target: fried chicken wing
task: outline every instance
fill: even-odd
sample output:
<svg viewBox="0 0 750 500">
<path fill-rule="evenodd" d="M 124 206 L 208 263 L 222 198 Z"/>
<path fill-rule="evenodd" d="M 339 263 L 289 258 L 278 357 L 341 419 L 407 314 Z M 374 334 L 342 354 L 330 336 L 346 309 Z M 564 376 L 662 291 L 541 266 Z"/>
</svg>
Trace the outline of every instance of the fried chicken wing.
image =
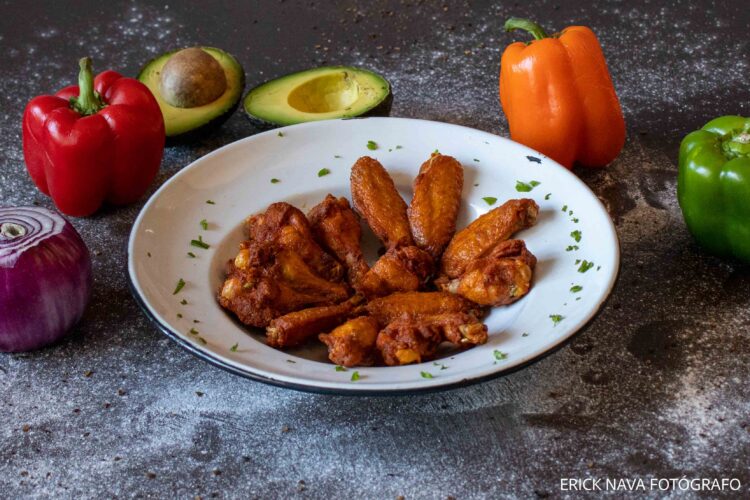
<svg viewBox="0 0 750 500">
<path fill-rule="evenodd" d="M 273 242 L 300 255 L 319 276 L 331 281 L 341 281 L 344 276 L 344 268 L 338 261 L 325 252 L 315 240 L 310 224 L 304 214 L 299 209 L 285 202 L 278 202 L 270 205 L 264 213 L 254 215 L 248 218 L 245 224 L 249 239 L 260 243 Z"/>
<path fill-rule="evenodd" d="M 367 311 L 383 326 L 406 315 L 416 319 L 447 313 L 465 312 L 479 318 L 483 317 L 484 309 L 476 304 L 457 295 L 446 292 L 402 292 L 371 300 L 366 307 Z"/>
<path fill-rule="evenodd" d="M 478 304 L 486 306 L 497 306 L 510 304 L 527 294 L 531 286 L 532 272 L 536 264 L 536 257 L 528 251 L 523 240 L 507 240 L 500 243 L 486 256 L 473 261 L 459 278 L 451 279 L 442 278 L 436 281 L 436 285 L 442 290 L 460 295 Z"/>
<path fill-rule="evenodd" d="M 395 187 L 394 181 L 385 169 L 377 160 L 366 156 L 358 159 L 353 166 L 351 172 L 351 190 L 354 207 L 366 221 L 375 234 L 388 249 L 400 246 L 414 245 L 407 216 L 407 206 Z"/>
<path fill-rule="evenodd" d="M 359 310 L 363 299 L 361 296 L 355 296 L 345 302 L 336 305 L 312 307 L 285 314 L 272 320 L 266 329 L 267 342 L 271 347 L 283 348 L 299 346 L 320 333 L 328 331 L 340 325 Z"/>
<path fill-rule="evenodd" d="M 219 293 L 218 300 L 222 306 L 236 314 L 240 321 L 248 325 L 265 328 L 271 320 L 281 315 L 307 307 L 322 305 L 331 305 L 347 299 L 350 295 L 348 287 L 344 284 L 327 281 L 316 274 L 299 255 L 274 243 L 247 242 L 241 244 L 241 249 L 236 258 L 227 265 L 225 281 Z"/>
<path fill-rule="evenodd" d="M 396 292 L 416 291 L 422 289 L 434 270 L 434 261 L 428 253 L 415 246 L 396 247 L 387 251 L 362 278 L 355 287 L 369 299 L 384 296 Z"/>
<path fill-rule="evenodd" d="M 450 278 L 457 278 L 462 275 L 471 262 L 481 257 L 487 253 L 499 243 L 509 238 L 515 233 L 535 224 L 539 208 L 537 204 L 530 199 L 511 200 L 483 215 L 454 236 L 443 254 L 441 264 L 442 273 Z"/>
<path fill-rule="evenodd" d="M 419 173 L 414 182 L 414 194 L 408 210 L 408 214 L 412 235 L 417 245 L 431 254 L 437 260 L 455 233 L 457 216 L 460 205 L 463 185 L 463 166 L 453 157 L 434 153 L 431 158 L 421 165 Z"/>
<path fill-rule="evenodd" d="M 368 316 L 358 316 L 339 326 L 329 333 L 319 335 L 319 339 L 328 346 L 328 354 L 330 361 L 338 365 L 349 367 L 358 366 L 368 366 L 374 364 L 376 357 L 375 346 L 378 333 L 378 324 L 374 319 Z"/>
<path fill-rule="evenodd" d="M 369 268 L 363 256 L 360 244 L 361 238 L 361 229 L 358 217 L 351 208 L 347 198 L 336 198 L 329 193 L 324 200 L 309 211 L 308 216 L 313 234 L 318 242 L 335 256 L 346 266 L 349 281 L 355 288 L 364 275 L 368 272 Z"/>
</svg>

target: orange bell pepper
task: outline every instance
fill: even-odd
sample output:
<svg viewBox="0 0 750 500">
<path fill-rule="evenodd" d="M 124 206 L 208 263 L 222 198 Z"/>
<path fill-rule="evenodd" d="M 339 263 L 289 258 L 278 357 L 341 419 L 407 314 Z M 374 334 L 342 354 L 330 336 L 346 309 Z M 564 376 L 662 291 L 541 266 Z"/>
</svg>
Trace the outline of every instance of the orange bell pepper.
<svg viewBox="0 0 750 500">
<path fill-rule="evenodd" d="M 589 167 L 602 167 L 615 160 L 624 145 L 626 130 L 621 109 L 600 44 L 592 30 L 582 26 L 569 27 L 558 34 L 548 36 L 540 26 L 528 20 L 512 18 L 505 23 L 505 31 L 522 29 L 532 34 L 535 39 L 529 43 L 517 42 L 508 46 L 502 55 L 499 88 L 501 104 L 508 121 L 512 139 L 537 150 L 568 168 L 576 162 Z"/>
</svg>

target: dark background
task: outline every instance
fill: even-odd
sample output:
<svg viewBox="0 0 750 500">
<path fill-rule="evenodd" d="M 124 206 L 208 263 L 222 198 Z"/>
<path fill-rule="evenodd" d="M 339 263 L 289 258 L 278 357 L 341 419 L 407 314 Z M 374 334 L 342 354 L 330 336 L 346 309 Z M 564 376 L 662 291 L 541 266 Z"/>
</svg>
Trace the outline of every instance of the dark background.
<svg viewBox="0 0 750 500">
<path fill-rule="evenodd" d="M 126 239 L 142 203 L 73 221 L 95 255 L 95 296 L 82 323 L 61 344 L 30 354 L 0 355 L 0 490 L 7 496 L 121 497 L 128 496 L 308 497 L 457 498 L 559 496 L 560 477 L 738 477 L 747 493 L 750 446 L 750 269 L 703 254 L 687 234 L 675 198 L 676 155 L 681 137 L 717 115 L 750 113 L 750 13 L 745 2 L 525 2 L 312 1 L 206 2 L 5 2 L 0 9 L 0 203 L 7 205 L 51 203 L 35 190 L 24 169 L 19 126 L 24 105 L 32 97 L 74 82 L 79 56 L 93 55 L 97 70 L 112 68 L 131 75 L 158 53 L 191 44 L 214 45 L 233 53 L 245 67 L 249 88 L 271 77 L 321 64 L 355 64 L 379 71 L 392 81 L 395 96 L 392 115 L 441 120 L 507 135 L 507 125 L 498 103 L 497 76 L 502 48 L 514 38 L 501 30 L 509 15 L 533 17 L 553 32 L 571 24 L 587 24 L 599 34 L 628 123 L 628 143 L 618 160 L 604 170 L 577 172 L 606 204 L 618 228 L 623 253 L 621 278 L 606 310 L 565 348 L 523 371 L 473 387 L 424 396 L 370 399 L 312 395 L 270 387 L 230 375 L 187 354 L 146 320 L 126 288 Z M 168 149 L 154 190 L 183 166 L 216 148 L 257 131 L 239 112 L 218 133 L 189 145 Z"/>
</svg>

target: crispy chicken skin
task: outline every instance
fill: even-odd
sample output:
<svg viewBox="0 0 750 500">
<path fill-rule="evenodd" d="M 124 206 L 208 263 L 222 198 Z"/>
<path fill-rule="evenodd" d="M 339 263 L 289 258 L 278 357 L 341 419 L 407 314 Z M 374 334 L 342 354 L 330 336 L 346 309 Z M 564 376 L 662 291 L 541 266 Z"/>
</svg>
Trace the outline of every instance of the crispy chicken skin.
<svg viewBox="0 0 750 500">
<path fill-rule="evenodd" d="M 390 249 L 378 260 L 355 287 L 369 299 L 385 296 L 395 292 L 415 291 L 423 288 L 434 270 L 434 261 L 428 253 L 415 246 L 408 246 Z"/>
<path fill-rule="evenodd" d="M 457 216 L 460 205 L 463 185 L 463 167 L 454 157 L 434 153 L 429 159 L 421 165 L 419 173 L 414 182 L 414 194 L 408 210 L 408 214 L 412 235 L 417 245 L 431 254 L 437 260 L 455 233 Z"/>
<path fill-rule="evenodd" d="M 321 332 L 328 331 L 340 325 L 357 312 L 363 299 L 361 296 L 355 296 L 345 302 L 336 305 L 312 307 L 285 314 L 272 320 L 266 329 L 267 342 L 271 347 L 284 348 L 293 347 L 301 345 Z"/>
<path fill-rule="evenodd" d="M 328 346 L 328 355 L 331 362 L 345 367 L 362 366 L 369 366 L 375 363 L 376 359 L 375 345 L 378 334 L 378 324 L 374 319 L 368 316 L 360 316 L 349 320 L 329 333 L 319 335 L 319 339 Z"/>
<path fill-rule="evenodd" d="M 538 214 L 539 207 L 533 200 L 528 199 L 511 200 L 483 215 L 455 235 L 448 245 L 442 257 L 441 266 L 442 273 L 450 278 L 456 278 L 462 275 L 471 262 L 481 257 L 487 253 L 499 243 L 508 239 L 516 232 L 534 225 Z"/>
<path fill-rule="evenodd" d="M 351 208 L 347 199 L 343 197 L 337 198 L 329 193 L 324 200 L 309 211 L 308 216 L 313 235 L 320 244 L 346 266 L 349 281 L 355 288 L 364 275 L 368 272 L 369 268 L 363 256 L 360 245 L 361 237 L 361 229 L 358 217 Z"/>
<path fill-rule="evenodd" d="M 498 244 L 489 254 L 470 263 L 463 274 L 459 278 L 453 279 L 443 278 L 436 280 L 436 285 L 442 290 L 460 295 L 478 304 L 485 306 L 497 306 L 510 304 L 527 294 L 531 286 L 532 272 L 536 264 L 536 257 L 528 251 L 523 240 L 507 240 Z"/>
<path fill-rule="evenodd" d="M 481 318 L 484 311 L 482 307 L 457 295 L 446 292 L 402 292 L 371 300 L 366 307 L 367 311 L 375 318 L 382 327 L 406 315 L 415 319 L 419 319 L 440 314 L 462 312 L 470 314 L 477 318 Z"/>
<path fill-rule="evenodd" d="M 354 207 L 366 221 L 375 234 L 383 243 L 387 249 L 414 244 L 407 215 L 407 206 L 395 187 L 394 181 L 384 167 L 376 160 L 370 157 L 365 156 L 358 159 L 352 167 L 350 180 L 352 196 Z"/>
<path fill-rule="evenodd" d="M 344 276 L 344 268 L 338 261 L 326 253 L 315 240 L 311 227 L 303 212 L 288 203 L 278 202 L 270 205 L 265 212 L 251 216 L 244 222 L 250 240 L 261 243 L 272 242 L 277 243 L 282 247 L 293 251 L 303 258 L 318 275 L 330 281 L 341 281 Z"/>
<path fill-rule="evenodd" d="M 229 262 L 226 269 L 226 279 L 219 293 L 218 300 L 222 306 L 236 314 L 240 321 L 247 325 L 264 328 L 275 318 L 284 314 L 308 307 L 320 305 L 332 305 L 347 299 L 350 295 L 348 287 L 344 284 L 327 281 L 316 274 L 301 256 L 275 243 L 246 242 L 242 242 L 240 251 L 234 260 Z"/>
</svg>

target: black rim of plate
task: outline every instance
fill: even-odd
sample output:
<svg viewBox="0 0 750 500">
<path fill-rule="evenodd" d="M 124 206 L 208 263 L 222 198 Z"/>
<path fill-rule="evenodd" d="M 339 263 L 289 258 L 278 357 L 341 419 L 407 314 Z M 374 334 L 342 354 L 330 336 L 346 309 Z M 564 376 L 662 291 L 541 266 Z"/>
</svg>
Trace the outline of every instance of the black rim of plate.
<svg viewBox="0 0 750 500">
<path fill-rule="evenodd" d="M 608 294 L 588 321 L 562 341 L 543 352 L 523 363 L 506 369 L 501 369 L 487 375 L 464 379 L 460 381 L 448 384 L 409 389 L 376 390 L 362 389 L 337 389 L 320 387 L 283 381 L 260 375 L 231 365 L 198 348 L 193 344 L 185 340 L 176 332 L 156 318 L 148 308 L 143 298 L 134 285 L 132 276 L 128 272 L 128 283 L 131 293 L 139 306 L 146 316 L 150 320 L 166 335 L 183 348 L 200 359 L 231 373 L 252 380 L 278 387 L 309 393 L 349 396 L 400 396 L 426 394 L 451 390 L 466 387 L 488 381 L 511 374 L 543 359 L 567 345 L 571 340 L 589 327 L 598 317 L 605 308 L 618 285 L 621 268 L 621 258 L 618 262 L 614 282 Z M 621 244 L 616 236 L 618 254 L 621 255 Z"/>
</svg>

